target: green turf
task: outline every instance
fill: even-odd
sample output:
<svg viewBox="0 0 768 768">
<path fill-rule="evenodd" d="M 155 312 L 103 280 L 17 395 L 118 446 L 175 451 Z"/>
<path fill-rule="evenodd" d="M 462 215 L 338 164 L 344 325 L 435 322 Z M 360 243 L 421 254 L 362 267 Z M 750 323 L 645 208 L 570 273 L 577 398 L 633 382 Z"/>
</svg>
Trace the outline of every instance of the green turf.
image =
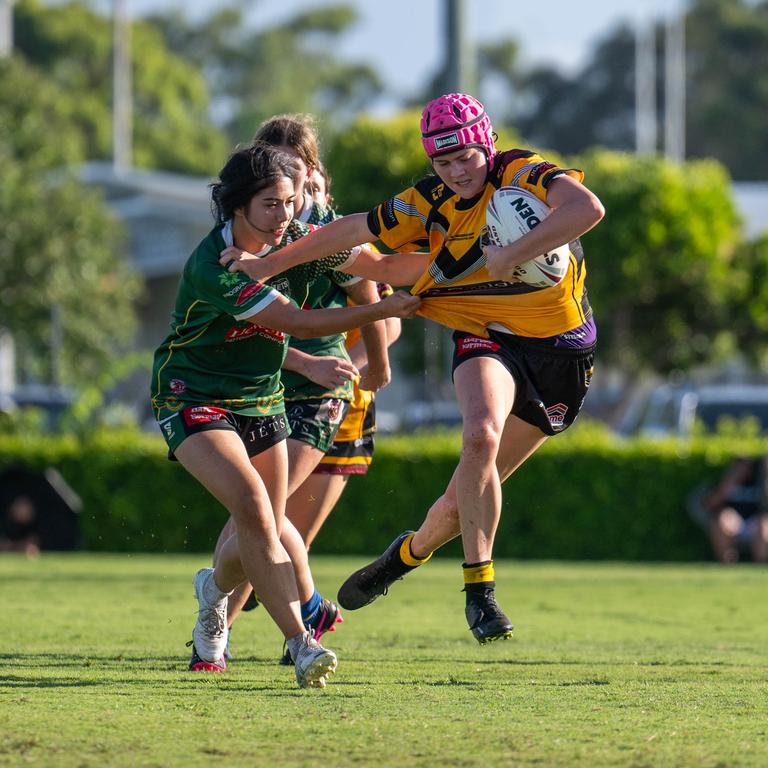
<svg viewBox="0 0 768 768">
<path fill-rule="evenodd" d="M 0 604 L 4 620 L 0 636 L 0 765 L 39 766 L 478 766 L 768 766 L 768 570 L 749 567 L 526 563 L 497 563 L 500 601 L 517 625 L 515 640 L 479 647 L 465 628 L 458 562 L 436 560 L 394 587 L 390 596 L 352 614 L 327 643 L 339 653 L 339 671 L 325 691 L 296 689 L 292 670 L 276 665 L 283 641 L 261 608 L 241 618 L 233 637 L 234 662 L 225 676 L 187 673 L 187 648 L 195 613 L 191 577 L 204 557 L 45 555 L 34 562 L 10 555 L 0 557 Z M 314 562 L 318 585 L 330 595 L 360 559 L 318 558 Z"/>
</svg>

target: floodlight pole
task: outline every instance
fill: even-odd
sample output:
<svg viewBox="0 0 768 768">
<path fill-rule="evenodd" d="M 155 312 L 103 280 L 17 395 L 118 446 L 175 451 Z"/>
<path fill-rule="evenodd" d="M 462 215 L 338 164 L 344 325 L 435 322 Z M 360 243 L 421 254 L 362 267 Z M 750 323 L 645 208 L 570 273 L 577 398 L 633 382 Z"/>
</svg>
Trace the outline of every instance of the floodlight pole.
<svg viewBox="0 0 768 768">
<path fill-rule="evenodd" d="M 657 132 L 655 26 L 652 20 L 638 19 L 635 28 L 635 137 L 637 154 L 653 154 L 657 148 Z"/>
<path fill-rule="evenodd" d="M 118 175 L 128 170 L 132 165 L 132 130 L 133 116 L 131 62 L 131 25 L 127 6 L 129 0 L 113 0 L 113 171 Z"/>
<path fill-rule="evenodd" d="M 13 49 L 13 4 L 14 0 L 0 0 L 0 58 L 8 58 L 12 55 Z"/>
<path fill-rule="evenodd" d="M 468 16 L 465 0 L 445 0 L 445 16 L 446 58 L 444 75 L 446 91 L 459 92 L 470 92 L 474 90 L 475 80 L 474 49 L 467 33 L 468 25 Z"/>
<path fill-rule="evenodd" d="M 668 159 L 675 162 L 682 162 L 685 158 L 685 103 L 686 99 L 685 88 L 686 69 L 685 62 L 685 17 L 683 12 L 676 17 L 667 17 L 665 31 L 665 89 L 664 142 L 665 154 Z"/>
</svg>

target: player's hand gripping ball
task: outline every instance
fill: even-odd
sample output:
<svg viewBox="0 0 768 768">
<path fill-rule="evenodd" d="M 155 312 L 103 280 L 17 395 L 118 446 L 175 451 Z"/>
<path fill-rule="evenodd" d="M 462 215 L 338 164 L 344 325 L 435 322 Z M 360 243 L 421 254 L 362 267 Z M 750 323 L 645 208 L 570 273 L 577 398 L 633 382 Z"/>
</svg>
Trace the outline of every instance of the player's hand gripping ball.
<svg viewBox="0 0 768 768">
<path fill-rule="evenodd" d="M 496 191 L 489 202 L 486 215 L 487 228 L 489 241 L 494 245 L 502 247 L 513 243 L 540 223 L 551 211 L 550 207 L 529 191 L 514 186 L 505 186 Z M 515 279 L 534 287 L 544 288 L 557 285 L 567 273 L 569 264 L 570 250 L 566 244 L 516 266 L 512 274 Z"/>
</svg>

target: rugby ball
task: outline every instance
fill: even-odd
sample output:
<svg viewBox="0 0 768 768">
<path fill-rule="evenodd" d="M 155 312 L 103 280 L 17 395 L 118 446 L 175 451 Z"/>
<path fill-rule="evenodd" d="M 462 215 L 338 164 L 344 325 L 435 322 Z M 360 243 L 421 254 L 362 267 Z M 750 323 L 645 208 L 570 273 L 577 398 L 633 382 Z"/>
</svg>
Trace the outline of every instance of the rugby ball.
<svg viewBox="0 0 768 768">
<path fill-rule="evenodd" d="M 487 207 L 486 220 L 489 241 L 494 245 L 503 246 L 514 242 L 539 224 L 551 211 L 550 207 L 529 191 L 513 186 L 504 186 L 495 191 Z M 533 287 L 544 288 L 556 285 L 564 278 L 568 271 L 570 250 L 567 244 L 534 258 L 517 266 L 512 274 L 515 278 Z"/>
</svg>

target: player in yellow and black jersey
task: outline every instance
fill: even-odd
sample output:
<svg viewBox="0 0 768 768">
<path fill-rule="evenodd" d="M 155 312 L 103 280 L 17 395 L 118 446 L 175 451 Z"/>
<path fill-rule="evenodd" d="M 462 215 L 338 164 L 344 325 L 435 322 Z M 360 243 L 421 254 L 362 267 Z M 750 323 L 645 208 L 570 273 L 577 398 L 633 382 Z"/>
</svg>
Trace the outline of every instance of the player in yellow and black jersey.
<svg viewBox="0 0 768 768">
<path fill-rule="evenodd" d="M 221 261 L 233 271 L 243 271 L 256 279 L 377 237 L 399 253 L 384 256 L 361 249 L 354 264 L 344 266 L 349 272 L 395 285 L 407 285 L 423 299 L 419 313 L 454 329 L 453 381 L 463 418 L 463 446 L 458 466 L 444 494 L 434 503 L 418 531 L 402 533 L 379 559 L 350 576 L 339 591 L 339 604 L 349 609 L 359 608 L 380 597 L 395 580 L 427 561 L 436 548 L 462 534 L 467 621 L 474 636 L 480 643 L 511 636 L 512 624 L 496 602 L 492 548 L 501 510 L 501 485 L 546 439 L 570 426 L 579 411 L 591 379 L 596 330 L 585 287 L 586 270 L 578 238 L 603 219 L 602 203 L 582 184 L 582 172 L 558 167 L 526 149 L 497 152 L 491 123 L 481 103 L 468 94 L 448 94 L 428 103 L 421 116 L 422 143 L 436 173 L 365 213 L 345 217 L 272 256 L 259 259 L 231 248 L 223 252 Z M 519 186 L 548 204 L 552 213 L 519 239 L 503 248 L 484 244 L 486 207 L 495 190 L 504 185 Z M 516 266 L 569 242 L 569 270 L 563 281 L 553 287 L 535 288 L 518 282 L 514 276 Z M 429 252 L 412 253 L 413 244 L 424 245 Z"/>
</svg>

